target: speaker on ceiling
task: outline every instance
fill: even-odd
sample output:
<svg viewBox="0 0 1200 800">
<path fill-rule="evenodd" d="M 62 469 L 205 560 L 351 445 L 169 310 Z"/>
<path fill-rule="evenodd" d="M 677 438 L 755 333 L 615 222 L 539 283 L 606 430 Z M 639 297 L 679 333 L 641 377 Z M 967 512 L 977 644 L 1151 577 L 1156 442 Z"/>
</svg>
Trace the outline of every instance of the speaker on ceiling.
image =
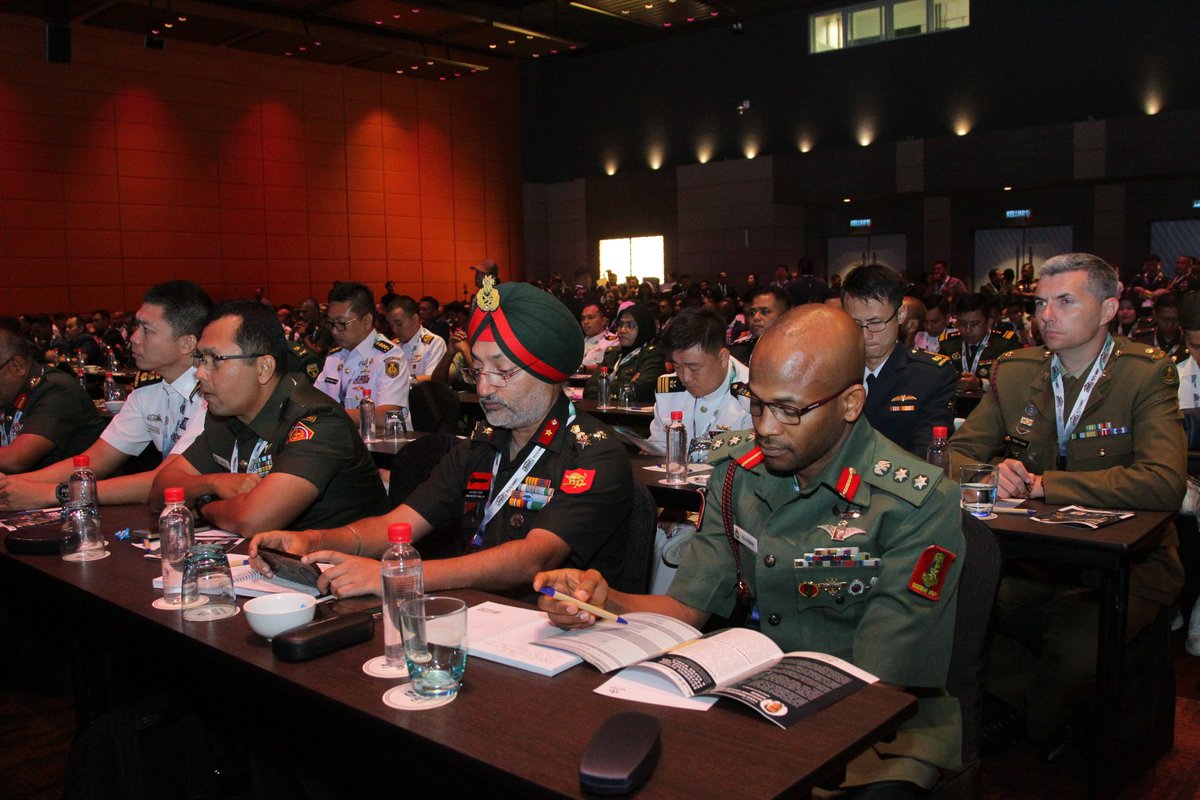
<svg viewBox="0 0 1200 800">
<path fill-rule="evenodd" d="M 69 25 L 62 23 L 47 22 L 45 26 L 46 38 L 46 58 L 49 63 L 70 63 L 71 57 L 71 33 Z"/>
</svg>

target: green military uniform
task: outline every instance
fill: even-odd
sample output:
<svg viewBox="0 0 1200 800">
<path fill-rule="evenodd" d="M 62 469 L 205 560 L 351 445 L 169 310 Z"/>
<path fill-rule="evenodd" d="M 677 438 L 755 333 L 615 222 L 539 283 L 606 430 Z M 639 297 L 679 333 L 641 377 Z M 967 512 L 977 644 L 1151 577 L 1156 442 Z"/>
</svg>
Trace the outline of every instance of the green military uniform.
<svg viewBox="0 0 1200 800">
<path fill-rule="evenodd" d="M 611 391 L 615 394 L 619 385 L 630 382 L 634 387 L 634 398 L 636 402 L 647 403 L 654 403 L 657 379 L 666 372 L 666 354 L 656 343 L 646 343 L 632 353 L 622 357 L 621 347 L 612 347 L 605 352 L 601 367 L 607 367 L 611 382 Z M 587 399 L 596 399 L 600 368 L 592 373 L 585 387 L 583 396 Z"/>
<path fill-rule="evenodd" d="M 288 349 L 286 355 L 287 367 L 286 371 L 303 374 L 310 384 L 314 382 L 322 370 L 323 360 L 301 342 L 291 341 L 288 345 Z"/>
<path fill-rule="evenodd" d="M 939 352 L 949 358 L 959 373 L 972 372 L 981 379 L 990 380 L 996 359 L 1005 353 L 1022 347 L 1020 340 L 1012 330 L 1003 331 L 994 329 L 989 332 L 986 342 L 982 342 L 983 350 L 978 359 L 978 366 L 973 371 L 970 367 L 975 363 L 975 354 L 963 340 L 961 332 L 943 333 L 939 338 Z"/>
<path fill-rule="evenodd" d="M 738 536 L 742 577 L 755 597 L 763 631 L 785 650 L 815 650 L 839 656 L 895 685 L 921 689 L 918 714 L 904 725 L 893 741 L 880 743 L 848 766 L 845 786 L 904 779 L 928 788 L 939 777 L 939 768 L 961 769 L 961 718 L 957 702 L 944 693 L 952 645 L 959 569 L 954 562 L 964 551 L 957 487 L 939 471 L 907 453 L 860 419 L 823 473 L 799 490 L 794 476 L 769 473 L 749 431 L 728 434 L 714 441 L 709 457 L 714 466 L 701 527 L 690 544 L 668 593 L 684 604 L 726 617 L 735 610 L 736 566 L 722 523 L 722 490 L 728 471 L 736 470 L 732 491 L 734 524 L 746 533 Z M 823 564 L 824 548 L 854 549 L 839 566 Z"/>
<path fill-rule="evenodd" d="M 99 414 L 92 400 L 76 381 L 61 370 L 49 369 L 35 363 L 31 368 L 23 385 L 9 405 L 2 409 L 6 416 L 0 423 L 0 445 L 6 446 L 22 433 L 38 435 L 50 440 L 54 447 L 39 461 L 30 467 L 29 471 L 37 470 L 83 452 L 94 443 L 104 429 L 106 422 Z"/>
<path fill-rule="evenodd" d="M 1114 349 L 1066 446 L 1065 460 L 1059 459 L 1055 405 L 1051 381 L 1052 353 L 1040 347 L 1006 353 L 999 359 L 992 390 L 951 439 L 952 465 L 1015 458 L 1032 473 L 1042 475 L 1046 501 L 1053 506 L 1072 504 L 1105 508 L 1179 509 L 1185 490 L 1186 450 L 1177 396 L 1178 372 L 1162 351 L 1114 335 Z M 1096 603 L 1065 575 L 1046 581 L 1007 576 L 1002 583 L 997 613 L 1046 601 L 1047 630 L 1042 641 L 1042 658 L 1035 667 L 1027 654 L 1001 652 L 1016 645 L 997 637 L 987 689 L 1018 708 L 1029 693 L 1029 735 L 1036 741 L 1047 741 L 1065 721 L 1071 702 L 1082 698 L 1094 676 L 1096 645 Z M 1148 624 L 1161 606 L 1174 603 L 1182 582 L 1175 529 L 1169 529 L 1160 546 L 1131 568 L 1129 635 Z M 1064 421 L 1068 418 L 1091 369 L 1090 364 L 1076 376 L 1063 375 Z"/>
<path fill-rule="evenodd" d="M 374 462 L 351 421 L 337 402 L 308 384 L 299 375 L 285 374 L 267 402 L 248 426 L 235 417 L 206 416 L 204 430 L 182 455 L 201 475 L 222 472 L 257 472 L 262 478 L 273 472 L 296 475 L 314 484 L 319 496 L 307 508 L 296 508 L 296 516 L 284 526 L 295 530 L 334 527 L 385 512 L 390 507 Z"/>
</svg>

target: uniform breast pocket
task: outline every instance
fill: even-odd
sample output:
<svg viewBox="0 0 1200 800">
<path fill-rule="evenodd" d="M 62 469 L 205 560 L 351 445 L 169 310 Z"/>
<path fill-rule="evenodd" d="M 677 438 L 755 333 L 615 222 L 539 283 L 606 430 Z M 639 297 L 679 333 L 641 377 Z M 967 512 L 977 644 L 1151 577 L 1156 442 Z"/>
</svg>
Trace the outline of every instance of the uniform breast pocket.
<svg viewBox="0 0 1200 800">
<path fill-rule="evenodd" d="M 797 565 L 794 570 L 797 609 L 801 612 L 818 608 L 843 613 L 859 607 L 870 595 L 878 580 L 879 566 L 851 566 L 837 567 Z"/>
<path fill-rule="evenodd" d="M 1090 437 L 1072 441 L 1069 452 L 1071 469 L 1080 470 L 1094 470 L 1127 465 L 1132 462 L 1133 452 L 1132 436 L 1126 432 L 1112 435 Z"/>
</svg>

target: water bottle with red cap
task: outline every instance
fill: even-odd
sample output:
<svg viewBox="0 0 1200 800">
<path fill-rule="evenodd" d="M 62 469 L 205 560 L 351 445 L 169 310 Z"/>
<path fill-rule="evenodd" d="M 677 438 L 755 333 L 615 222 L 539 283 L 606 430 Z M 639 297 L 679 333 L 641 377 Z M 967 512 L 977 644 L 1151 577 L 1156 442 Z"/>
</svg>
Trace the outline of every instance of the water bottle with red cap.
<svg viewBox="0 0 1200 800">
<path fill-rule="evenodd" d="M 406 600 L 424 595 L 422 562 L 419 554 L 412 544 L 412 529 L 409 523 L 393 523 L 388 528 L 389 547 L 382 556 L 383 610 L 385 649 L 386 666 L 405 669 L 406 665 L 400 622 L 399 607 Z"/>
</svg>

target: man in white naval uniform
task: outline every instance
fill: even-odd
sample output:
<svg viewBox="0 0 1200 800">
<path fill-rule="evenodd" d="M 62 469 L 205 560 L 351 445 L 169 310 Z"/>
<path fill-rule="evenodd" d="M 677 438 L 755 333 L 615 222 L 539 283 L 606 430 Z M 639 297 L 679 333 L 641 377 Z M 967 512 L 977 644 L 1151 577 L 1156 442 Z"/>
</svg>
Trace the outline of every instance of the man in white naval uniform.
<svg viewBox="0 0 1200 800">
<path fill-rule="evenodd" d="M 448 352 L 446 340 L 428 330 L 422 325 L 417 301 L 406 295 L 401 295 L 392 299 L 386 310 L 387 319 L 393 334 L 394 340 L 405 354 L 410 366 L 410 382 L 416 382 L 430 380 Z"/>
<path fill-rule="evenodd" d="M 195 282 L 176 280 L 156 285 L 145 293 L 130 340 L 131 352 L 139 369 L 133 389 L 122 408 L 107 426 L 97 441 L 85 451 L 98 478 L 97 495 L 102 504 L 146 503 L 155 474 L 169 458 L 184 451 L 204 428 L 206 406 L 198 391 L 192 355 L 213 302 Z M 66 501 L 67 480 L 75 468 L 70 457 L 37 471 L 15 476 L 0 476 L 0 509 L 42 508 Z M 137 456 L 150 444 L 160 451 L 163 461 L 153 470 L 110 478 L 127 459 Z"/>
<path fill-rule="evenodd" d="M 616 334 L 608 329 L 609 323 L 608 315 L 601 304 L 592 302 L 584 306 L 581 312 L 580 321 L 584 337 L 584 354 L 581 365 L 581 371 L 592 372 L 603 362 L 604 355 L 607 349 L 619 345 L 619 340 Z"/>
<path fill-rule="evenodd" d="M 358 407 L 366 389 L 376 404 L 377 423 L 381 426 L 385 411 L 407 408 L 410 383 L 410 368 L 403 351 L 375 329 L 375 305 L 372 292 L 359 282 L 344 282 L 333 286 L 328 295 L 329 307 L 327 316 L 336 346 L 329 351 L 322 371 L 313 385 L 343 406 L 355 424 L 359 422 Z"/>
<path fill-rule="evenodd" d="M 650 426 L 650 442 L 666 448 L 666 428 L 670 423 L 672 411 L 682 411 L 689 441 L 719 436 L 722 431 L 747 430 L 751 425 L 748 400 L 730 393 L 730 384 L 748 380 L 748 367 L 731 357 L 725 345 L 724 324 L 715 312 L 701 308 L 688 308 L 672 319 L 660 334 L 659 341 L 676 371 L 660 377 L 655 398 L 654 417 Z"/>
</svg>

